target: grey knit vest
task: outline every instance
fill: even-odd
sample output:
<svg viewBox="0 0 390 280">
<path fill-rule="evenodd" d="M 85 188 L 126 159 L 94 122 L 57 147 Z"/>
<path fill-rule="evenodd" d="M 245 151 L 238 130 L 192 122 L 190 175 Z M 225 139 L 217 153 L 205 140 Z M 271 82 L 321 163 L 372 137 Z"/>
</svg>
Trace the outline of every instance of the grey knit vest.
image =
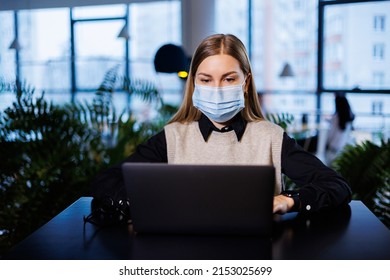
<svg viewBox="0 0 390 280">
<path fill-rule="evenodd" d="M 249 165 L 274 165 L 276 173 L 275 194 L 279 194 L 282 188 L 281 171 L 281 150 L 284 130 L 279 126 L 267 121 L 260 121 L 256 122 L 249 122 L 240 141 L 238 141 L 234 131 L 224 132 L 213 131 L 206 142 L 200 132 L 198 122 L 193 122 L 189 124 L 182 124 L 177 122 L 166 125 L 164 128 L 167 142 L 167 149 L 168 163 L 175 164 L 204 164 Z"/>
</svg>

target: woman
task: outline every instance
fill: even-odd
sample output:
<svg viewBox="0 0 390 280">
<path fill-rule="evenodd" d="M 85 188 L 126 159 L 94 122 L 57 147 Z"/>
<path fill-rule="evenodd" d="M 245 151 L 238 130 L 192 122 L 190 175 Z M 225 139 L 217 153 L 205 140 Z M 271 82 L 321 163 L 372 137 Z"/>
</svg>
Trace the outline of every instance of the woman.
<svg viewBox="0 0 390 280">
<path fill-rule="evenodd" d="M 343 149 L 345 145 L 351 142 L 351 138 L 352 124 L 354 120 L 355 116 L 352 111 L 348 101 L 344 92 L 340 92 L 335 94 L 335 112 L 332 117 L 330 121 L 330 129 L 327 136 L 326 151 L 326 160 L 328 165 L 332 163 L 332 162 Z"/>
<path fill-rule="evenodd" d="M 193 55 L 183 101 L 178 111 L 160 133 L 152 137 L 145 143 L 137 147 L 136 152 L 123 161 L 130 162 L 152 162 L 214 164 L 244 164 L 273 165 L 276 170 L 276 181 L 273 212 L 281 214 L 292 211 L 315 212 L 328 208 L 333 208 L 349 202 L 351 198 L 351 191 L 344 179 L 314 156 L 306 152 L 278 126 L 264 119 L 259 104 L 249 60 L 243 43 L 233 35 L 218 34 L 207 37 L 202 41 Z M 94 198 L 102 200 L 106 197 L 126 198 L 120 163 L 97 176 L 92 185 Z M 284 192 L 282 185 L 282 172 L 301 187 L 298 192 Z"/>
</svg>

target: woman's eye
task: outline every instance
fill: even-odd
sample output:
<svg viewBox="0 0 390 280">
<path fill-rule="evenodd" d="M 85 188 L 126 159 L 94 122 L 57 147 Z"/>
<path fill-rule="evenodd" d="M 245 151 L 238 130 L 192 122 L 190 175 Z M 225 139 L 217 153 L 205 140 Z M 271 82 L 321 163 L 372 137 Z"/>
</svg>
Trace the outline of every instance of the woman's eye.
<svg viewBox="0 0 390 280">
<path fill-rule="evenodd" d="M 201 79 L 200 81 L 203 83 L 209 83 L 210 81 L 210 79 Z"/>
<path fill-rule="evenodd" d="M 225 80 L 226 82 L 231 83 L 235 81 L 235 78 L 229 77 L 225 78 Z"/>
</svg>

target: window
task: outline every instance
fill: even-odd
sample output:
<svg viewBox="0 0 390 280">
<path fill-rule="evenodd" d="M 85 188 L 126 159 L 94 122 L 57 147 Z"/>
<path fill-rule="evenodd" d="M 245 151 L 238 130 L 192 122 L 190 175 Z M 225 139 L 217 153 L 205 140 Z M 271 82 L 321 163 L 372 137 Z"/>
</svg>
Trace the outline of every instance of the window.
<svg viewBox="0 0 390 280">
<path fill-rule="evenodd" d="M 303 0 L 295 0 L 294 3 L 294 9 L 297 10 L 298 10 L 302 9 L 303 5 Z"/>
<path fill-rule="evenodd" d="M 0 44 L 0 79 L 15 80 L 16 73 L 20 68 L 20 80 L 27 82 L 37 90 L 43 90 L 47 93 L 69 93 L 73 91 L 93 91 L 97 89 L 107 71 L 115 65 L 120 64 L 123 70 L 126 63 L 130 64 L 131 74 L 138 78 L 155 80 L 156 76 L 153 64 L 154 54 L 163 43 L 172 43 L 181 44 L 181 2 L 176 0 L 143 3 L 77 7 L 73 8 L 70 14 L 70 8 L 21 10 L 17 12 L 17 24 L 14 24 L 14 12 L 0 12 L 0 33 L 1 37 Z M 129 30 L 130 36 L 129 47 L 130 59 L 126 62 L 126 42 L 117 36 L 124 25 L 127 13 L 129 13 Z M 15 37 L 15 27 L 17 27 L 19 43 L 22 47 L 18 52 L 18 62 L 14 50 L 7 49 Z M 170 84 L 177 89 L 183 82 L 179 79 L 173 79 Z M 74 50 L 74 60 L 71 58 Z M 74 33 L 71 32 L 73 26 Z"/>
<path fill-rule="evenodd" d="M 386 54 L 390 41 L 390 34 L 386 25 L 386 20 L 390 15 L 390 1 L 334 1 L 320 0 L 320 14 L 325 20 L 320 24 L 319 32 L 323 33 L 320 39 L 319 60 L 319 82 L 321 110 L 322 114 L 333 113 L 334 109 L 329 105 L 333 103 L 335 91 L 344 91 L 348 93 L 348 98 L 356 116 L 354 123 L 355 135 L 361 132 L 365 139 L 357 137 L 356 141 L 368 140 L 375 141 L 379 140 L 378 135 L 387 140 L 390 129 L 389 125 L 390 91 L 390 60 Z M 335 18 L 339 18 L 337 25 Z"/>
<path fill-rule="evenodd" d="M 251 28 L 252 40 L 252 56 L 251 61 L 258 90 L 263 92 L 291 90 L 301 91 L 309 91 L 314 92 L 316 87 L 316 62 L 315 58 L 317 53 L 317 0 L 297 1 L 289 1 L 277 0 L 273 1 L 259 0 L 252 0 L 252 24 Z M 294 73 L 294 77 L 279 77 L 285 63 L 290 64 Z"/>
<path fill-rule="evenodd" d="M 69 91 L 70 85 L 70 40 L 69 9 L 65 8 L 60 9 L 26 10 L 18 11 L 18 19 L 19 39 L 20 43 L 23 47 L 20 51 L 20 66 L 21 70 L 20 79 L 39 89 L 49 89 L 52 91 Z"/>
<path fill-rule="evenodd" d="M 384 32 L 385 30 L 385 21 L 386 17 L 383 15 L 375 15 L 374 18 L 374 31 L 379 32 Z"/>
<path fill-rule="evenodd" d="M 376 60 L 384 60 L 384 55 L 385 47 L 383 43 L 377 43 L 373 45 L 373 58 Z"/>
<path fill-rule="evenodd" d="M 74 64 L 75 78 L 73 88 L 77 91 L 93 91 L 97 89 L 104 78 L 106 72 L 117 65 L 120 65 L 119 74 L 123 75 L 126 62 L 124 58 L 125 48 L 125 43 L 122 38 L 117 37 L 119 32 L 125 24 L 127 5 L 112 5 L 108 6 L 77 7 L 72 9 L 72 15 L 74 43 Z"/>
<path fill-rule="evenodd" d="M 233 34 L 240 38 L 248 49 L 248 1 L 226 0 L 215 0 L 215 7 L 216 12 L 215 19 L 215 25 L 216 33 L 228 33 Z"/>
<path fill-rule="evenodd" d="M 15 49 L 8 49 L 15 38 L 14 13 L 10 11 L 0 12 L 0 20 L 1 24 L 0 25 L 0 59 L 1 57 L 0 66 L 0 81 L 3 80 L 11 81 L 15 80 L 16 66 L 16 56 Z"/>
<path fill-rule="evenodd" d="M 182 82 L 176 74 L 168 74 L 160 73 L 156 74 L 154 68 L 154 57 L 158 49 L 165 44 L 172 43 L 170 44 L 181 45 L 181 8 L 180 1 L 160 1 L 156 2 L 133 4 L 130 5 L 129 16 L 130 17 L 129 30 L 131 39 L 129 43 L 131 76 L 137 78 L 151 80 L 155 80 L 160 87 L 160 91 L 166 95 L 179 94 L 181 97 L 181 90 Z"/>
<path fill-rule="evenodd" d="M 373 75 L 373 85 L 376 87 L 380 88 L 384 85 L 385 79 L 385 73 L 383 72 L 374 72 Z"/>
<path fill-rule="evenodd" d="M 125 5 L 105 5 L 103 6 L 95 6 L 75 7 L 73 10 L 73 18 L 77 20 L 83 20 L 83 19 L 87 20 L 93 18 L 97 19 L 106 18 L 122 17 L 126 16 L 126 10 L 127 6 Z"/>
<path fill-rule="evenodd" d="M 324 8 L 323 59 L 322 71 L 323 77 L 323 89 L 331 91 L 334 90 L 350 90 L 354 89 L 367 90 L 385 90 L 390 89 L 390 80 L 385 80 L 381 85 L 372 83 L 378 79 L 373 79 L 374 73 L 379 71 L 383 72 L 386 79 L 390 76 L 390 60 L 386 55 L 387 42 L 389 43 L 390 33 L 384 28 L 385 24 L 385 15 L 390 15 L 390 1 L 373 1 L 350 3 L 347 4 L 342 1 L 337 5 L 334 0 L 331 4 L 327 5 L 327 1 L 323 1 L 325 4 Z M 380 29 L 384 32 L 375 32 Z M 383 15 L 383 11 L 389 11 Z M 372 28 L 373 23 L 374 18 L 374 29 Z"/>
</svg>

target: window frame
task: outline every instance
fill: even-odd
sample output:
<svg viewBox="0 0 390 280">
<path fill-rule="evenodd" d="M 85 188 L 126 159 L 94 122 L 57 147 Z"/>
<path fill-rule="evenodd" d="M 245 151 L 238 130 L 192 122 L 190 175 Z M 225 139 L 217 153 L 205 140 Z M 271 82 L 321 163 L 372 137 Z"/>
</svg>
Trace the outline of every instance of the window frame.
<svg viewBox="0 0 390 280">
<path fill-rule="evenodd" d="M 324 23 L 325 7 L 332 5 L 341 5 L 362 3 L 385 2 L 389 2 L 389 0 L 319 0 L 318 11 L 318 42 L 317 65 L 317 90 L 318 100 L 320 100 L 320 95 L 324 92 L 345 92 L 371 94 L 377 94 L 379 93 L 390 94 L 390 89 L 355 88 L 324 88 L 324 71 L 323 73 L 324 66 Z M 320 107 L 320 101 L 318 102 L 317 109 L 321 108 Z"/>
</svg>

